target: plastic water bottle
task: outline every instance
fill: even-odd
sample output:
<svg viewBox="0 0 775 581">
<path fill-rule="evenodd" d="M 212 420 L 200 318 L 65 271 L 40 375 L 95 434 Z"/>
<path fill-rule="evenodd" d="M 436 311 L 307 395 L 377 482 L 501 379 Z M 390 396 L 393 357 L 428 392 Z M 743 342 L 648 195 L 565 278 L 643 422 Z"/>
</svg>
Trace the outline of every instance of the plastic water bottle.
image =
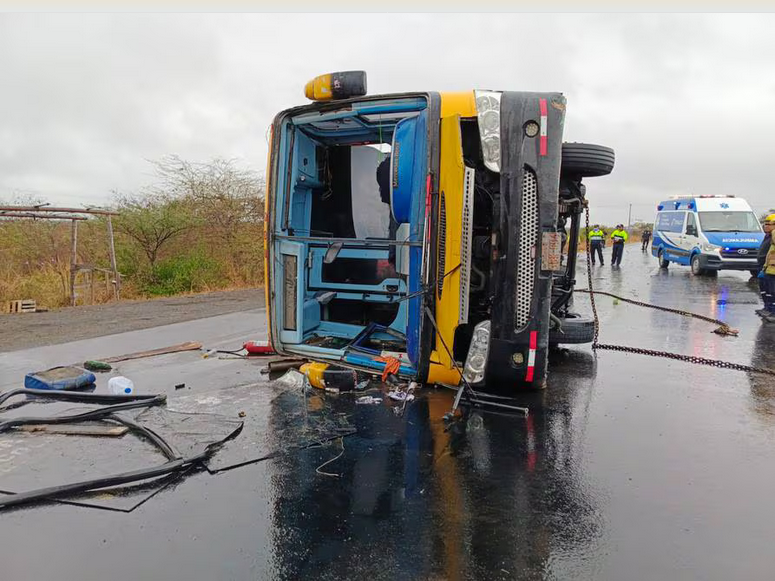
<svg viewBox="0 0 775 581">
<path fill-rule="evenodd" d="M 128 395 L 134 393 L 134 383 L 129 379 L 122 376 L 111 377 L 108 383 L 108 389 L 111 394 L 116 395 Z"/>
</svg>

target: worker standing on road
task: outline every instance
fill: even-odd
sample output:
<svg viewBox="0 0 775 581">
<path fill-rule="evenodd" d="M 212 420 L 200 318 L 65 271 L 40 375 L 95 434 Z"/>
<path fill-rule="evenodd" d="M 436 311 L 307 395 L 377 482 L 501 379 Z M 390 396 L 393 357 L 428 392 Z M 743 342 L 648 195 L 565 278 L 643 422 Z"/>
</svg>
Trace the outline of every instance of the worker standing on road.
<svg viewBox="0 0 775 581">
<path fill-rule="evenodd" d="M 775 214 L 770 214 L 765 218 L 763 226 L 765 237 L 759 249 L 757 257 L 760 270 L 758 281 L 764 306 L 765 307 L 756 311 L 766 322 L 775 322 L 775 248 L 772 241 L 772 233 L 775 228 Z"/>
<path fill-rule="evenodd" d="M 647 227 L 643 232 L 641 237 L 642 245 L 642 252 L 647 251 L 650 240 L 652 234 L 651 230 Z"/>
<path fill-rule="evenodd" d="M 627 241 L 628 235 L 622 224 L 618 224 L 616 229 L 611 234 L 611 238 L 613 243 L 612 254 L 612 266 L 619 266 L 623 257 L 624 243 Z"/>
<path fill-rule="evenodd" d="M 590 246 L 591 265 L 595 266 L 595 253 L 597 252 L 601 265 L 604 265 L 602 248 L 603 248 L 605 241 L 605 232 L 596 224 L 588 234 L 588 243 Z"/>
</svg>

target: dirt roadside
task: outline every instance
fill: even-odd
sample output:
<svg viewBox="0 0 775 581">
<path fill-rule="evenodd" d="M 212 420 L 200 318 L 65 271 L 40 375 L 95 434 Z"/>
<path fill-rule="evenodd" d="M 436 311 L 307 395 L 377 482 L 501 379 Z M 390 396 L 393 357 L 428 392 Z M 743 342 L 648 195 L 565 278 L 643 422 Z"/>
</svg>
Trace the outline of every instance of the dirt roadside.
<svg viewBox="0 0 775 581">
<path fill-rule="evenodd" d="M 28 348 L 55 344 L 142 329 L 264 307 L 264 292 L 263 288 L 206 293 L 143 301 L 129 301 L 113 304 L 83 306 L 42 313 L 7 315 L 0 315 L 0 352 L 12 351 Z"/>
</svg>

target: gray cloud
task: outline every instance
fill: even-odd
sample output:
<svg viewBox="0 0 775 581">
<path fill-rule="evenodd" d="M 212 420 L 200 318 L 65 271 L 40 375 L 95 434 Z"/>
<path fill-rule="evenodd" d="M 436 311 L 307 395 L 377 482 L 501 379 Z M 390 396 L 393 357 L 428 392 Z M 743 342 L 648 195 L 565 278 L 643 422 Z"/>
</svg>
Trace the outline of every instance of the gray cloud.
<svg viewBox="0 0 775 581">
<path fill-rule="evenodd" d="M 368 70 L 371 93 L 411 90 L 467 90 L 473 88 L 563 91 L 569 102 L 565 140 L 599 142 L 617 149 L 615 174 L 588 182 L 593 211 L 600 222 L 626 221 L 628 204 L 632 203 L 634 217 L 650 218 L 657 200 L 678 193 L 734 194 L 745 197 L 759 210 L 775 205 L 767 177 L 775 116 L 771 106 L 775 89 L 773 17 L 769 15 L 667 15 L 409 14 L 92 15 L 84 14 L 30 15 L 0 14 L 0 198 L 25 190 L 54 202 L 75 204 L 107 202 L 113 189 L 134 190 L 150 180 L 148 160 L 172 153 L 196 162 L 217 156 L 237 158 L 256 170 L 264 169 L 266 152 L 265 131 L 277 111 L 303 102 L 302 84 L 317 73 L 355 68 Z"/>
</svg>

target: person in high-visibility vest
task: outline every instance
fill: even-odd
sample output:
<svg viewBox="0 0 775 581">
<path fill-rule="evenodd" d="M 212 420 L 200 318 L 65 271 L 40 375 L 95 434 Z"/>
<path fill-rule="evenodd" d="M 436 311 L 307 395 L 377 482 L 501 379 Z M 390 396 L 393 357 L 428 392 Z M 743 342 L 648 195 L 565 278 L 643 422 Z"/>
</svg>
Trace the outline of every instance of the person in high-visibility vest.
<svg viewBox="0 0 775 581">
<path fill-rule="evenodd" d="M 594 225 L 593 229 L 588 232 L 588 242 L 590 246 L 591 265 L 595 266 L 595 254 L 599 255 L 600 265 L 604 264 L 602 251 L 605 241 L 605 234 L 599 225 Z"/>
<path fill-rule="evenodd" d="M 625 242 L 627 241 L 628 235 L 622 224 L 618 224 L 616 229 L 611 234 L 611 238 L 613 243 L 612 254 L 612 266 L 619 266 L 621 263 Z"/>
<path fill-rule="evenodd" d="M 775 214 L 770 214 L 765 218 L 763 226 L 765 236 L 759 250 L 757 259 L 760 267 L 760 272 L 758 277 L 760 292 L 764 305 L 763 309 L 756 311 L 762 318 L 765 321 L 769 323 L 775 323 L 775 244 L 773 244 L 772 233 L 775 228 Z"/>
</svg>

